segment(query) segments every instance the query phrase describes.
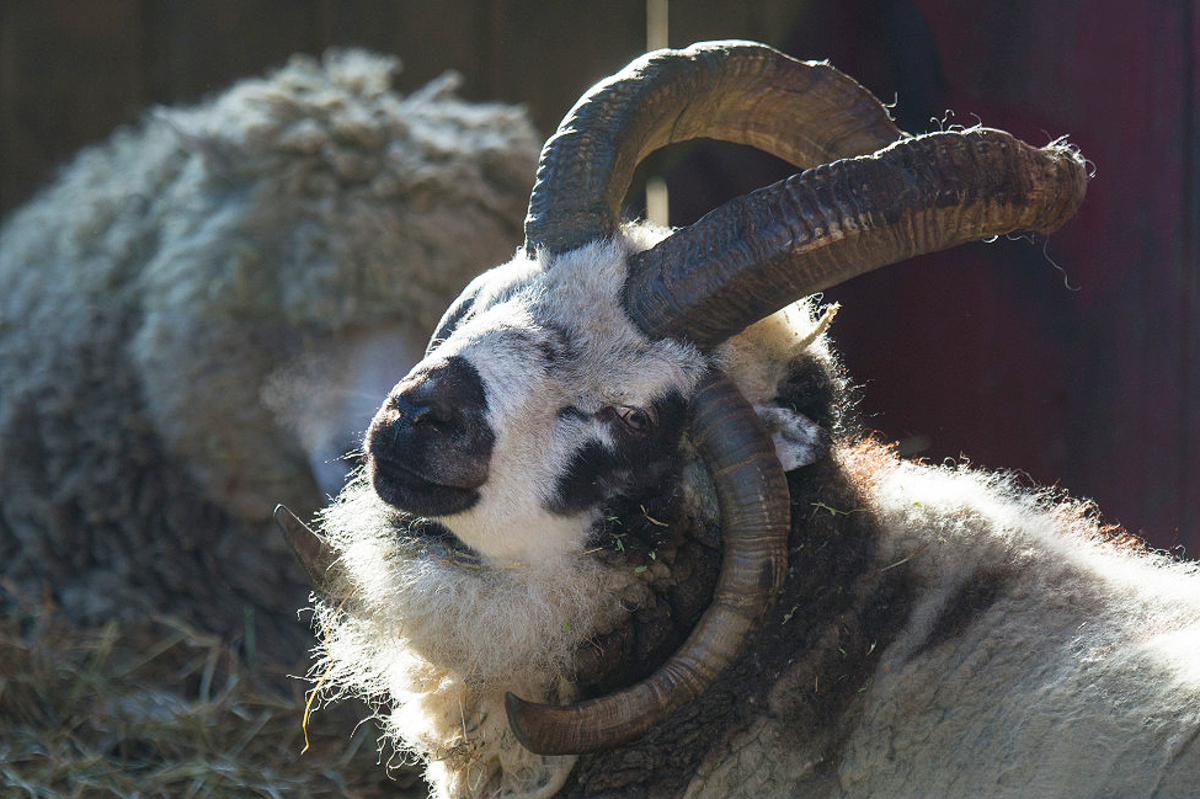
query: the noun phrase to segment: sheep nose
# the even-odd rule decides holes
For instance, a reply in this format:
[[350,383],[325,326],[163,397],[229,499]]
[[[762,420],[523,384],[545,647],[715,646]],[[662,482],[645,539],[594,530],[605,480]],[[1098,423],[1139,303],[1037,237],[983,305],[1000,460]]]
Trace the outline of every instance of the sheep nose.
[[494,437],[487,419],[487,395],[479,374],[466,359],[456,356],[430,364],[421,364],[395,387],[371,424],[365,440],[368,467],[379,496],[400,508],[425,515],[443,515],[466,504],[487,478]]
[[480,376],[474,367],[463,357],[455,356],[433,365],[420,365],[396,386],[388,400],[401,425],[440,430],[449,434],[461,428],[473,428],[485,420],[487,399]]
[[458,421],[459,416],[456,412],[456,400],[471,400],[469,396],[454,396],[470,393],[460,389],[460,383],[456,381],[450,384],[449,390],[435,390],[433,381],[425,380],[395,394],[392,401],[399,420],[404,424],[419,426],[451,425]]

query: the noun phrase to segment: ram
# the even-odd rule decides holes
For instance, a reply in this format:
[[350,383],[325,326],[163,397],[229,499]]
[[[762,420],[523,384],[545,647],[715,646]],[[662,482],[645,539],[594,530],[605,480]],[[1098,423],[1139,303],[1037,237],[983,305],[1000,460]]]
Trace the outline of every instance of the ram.
[[[520,240],[519,215],[529,192],[539,142],[524,112],[508,105],[468,103],[458,97],[450,74],[405,97],[391,87],[397,59],[346,49],[295,60],[266,76],[247,79],[190,108],[156,109],[142,122],[79,154],[40,194],[5,221],[0,238],[0,578],[17,593],[40,598],[44,585],[73,620],[89,623],[172,612],[203,629],[240,635],[252,610],[260,653],[278,636],[290,636],[286,652],[289,664],[305,643],[293,615],[303,593],[271,521],[272,498],[314,510],[344,482],[343,445],[362,433],[390,380],[370,390],[355,387],[356,374],[373,377],[380,352],[392,369],[412,367],[444,307],[487,261],[507,257]],[[371,397],[358,422],[353,417],[368,391]]]
[[[1200,576],[1195,567],[1142,549],[1100,522],[1094,508],[1056,492],[1027,490],[1003,475],[903,461],[856,426],[848,383],[826,341],[833,310],[813,295],[849,277],[913,255],[1014,231],[1053,232],[1080,206],[1088,179],[1085,160],[1064,141],[1035,149],[998,130],[979,128],[909,137],[865,89],[826,64],[798,62],[753,42],[717,42],[649,54],[586,93],[543,149],[520,253],[475,280],[441,318],[422,361],[387,395],[366,436],[364,466],[311,531],[281,509],[280,518],[316,578],[319,648],[312,675],[327,700],[351,693],[374,703],[386,737],[423,760],[437,796],[1185,796],[1200,783]],[[658,146],[700,136],[750,144],[785,158],[805,171],[733,201],[679,231],[620,223],[618,210],[636,164]]]

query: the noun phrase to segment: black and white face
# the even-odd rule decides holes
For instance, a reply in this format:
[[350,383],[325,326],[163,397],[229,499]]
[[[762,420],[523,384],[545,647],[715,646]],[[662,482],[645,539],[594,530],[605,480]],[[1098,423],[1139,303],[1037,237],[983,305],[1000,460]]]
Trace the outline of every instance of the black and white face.
[[688,397],[706,366],[704,356],[687,344],[646,339],[627,319],[620,305],[620,289],[624,282],[626,249],[620,242],[592,245],[562,256],[549,269],[522,256],[477,278],[447,315],[423,359],[391,392],[367,432],[368,473],[379,498],[409,513],[436,519],[492,565],[547,564],[582,551],[600,510],[617,499],[656,490],[677,461]]

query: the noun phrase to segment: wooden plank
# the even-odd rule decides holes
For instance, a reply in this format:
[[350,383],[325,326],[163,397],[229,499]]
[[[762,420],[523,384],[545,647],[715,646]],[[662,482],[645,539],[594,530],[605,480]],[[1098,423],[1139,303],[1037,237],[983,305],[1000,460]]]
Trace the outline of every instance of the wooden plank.
[[321,45],[355,46],[397,55],[404,65],[396,81],[397,88],[407,93],[452,68],[464,76],[464,95],[479,98],[489,97],[490,77],[488,43],[488,20],[495,0],[443,0],[433,3],[416,0],[322,0],[319,12]]
[[314,0],[243,0],[239,2],[210,2],[202,6],[144,0],[141,23],[145,30],[144,67],[149,96],[156,103],[172,104],[191,101],[223,89],[236,79],[260,74],[269,68],[280,66],[295,52],[319,53],[323,47],[319,40],[318,9]]
[[497,98],[527,104],[535,124],[544,132],[551,133],[579,95],[595,82],[619,69],[645,50],[645,0],[620,0],[616,2],[597,3],[590,0],[557,0],[551,4],[529,0],[497,1],[493,23],[494,93]]
[[32,162],[31,154],[23,151],[24,140],[18,131],[22,125],[16,100],[21,82],[20,61],[17,57],[19,37],[17,33],[17,25],[11,20],[12,12],[10,5],[0,4],[0,164],[7,168],[0,169],[0,217],[4,214],[22,193],[24,186],[36,182],[41,176]]
[[101,4],[77,0],[48,3],[4,3],[0,16],[0,62],[3,78],[0,117],[0,214],[13,208],[82,145],[102,139],[117,125],[134,120],[145,102],[138,59],[139,44],[138,5],[134,0],[114,0]]
[[1180,517],[1181,537],[1192,557],[1200,558],[1200,3],[1188,3],[1190,18],[1185,24],[1188,31],[1186,59],[1189,67],[1184,83],[1185,109],[1189,112],[1183,137],[1185,172],[1184,242],[1183,263],[1186,270],[1186,327],[1181,338],[1183,342],[1181,357],[1185,374],[1184,392],[1185,408],[1181,427],[1185,466],[1183,475],[1182,510]]
[[747,0],[741,3],[732,3],[727,0],[677,0],[669,5],[670,25],[670,46],[683,47],[698,41],[735,38],[759,41],[776,47],[781,46],[796,17],[801,13],[802,6],[794,2],[783,2],[779,0]]

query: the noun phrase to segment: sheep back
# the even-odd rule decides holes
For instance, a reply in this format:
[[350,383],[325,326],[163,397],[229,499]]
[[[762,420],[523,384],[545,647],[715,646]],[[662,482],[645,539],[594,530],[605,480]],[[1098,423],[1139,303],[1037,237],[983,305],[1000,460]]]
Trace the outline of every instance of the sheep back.
[[448,302],[481,266],[506,258],[516,246],[539,139],[520,108],[464,102],[455,95],[457,79],[449,74],[405,98],[389,88],[398,61],[357,51],[337,51],[319,60],[301,56],[264,78],[249,79],[192,108],[154,110],[144,121],[79,154],[38,196],[11,216],[0,231],[0,383],[0,552],[9,584],[31,592],[47,582],[73,617],[98,620],[127,607],[180,610],[203,627],[241,630],[247,608],[259,611],[260,630],[275,616],[291,626],[301,584],[269,523],[275,501],[311,512],[322,500],[308,465],[294,398],[336,391],[343,355],[366,330],[396,328],[424,337]]

